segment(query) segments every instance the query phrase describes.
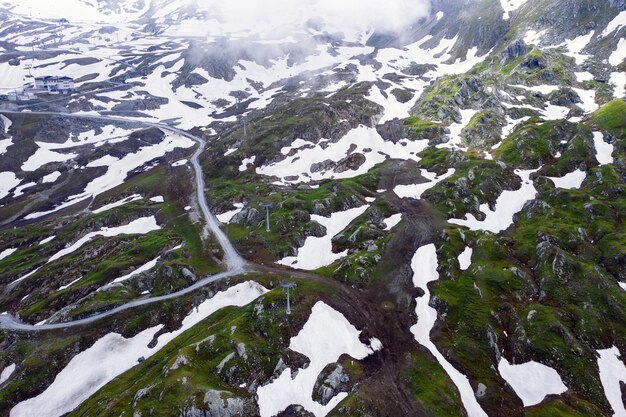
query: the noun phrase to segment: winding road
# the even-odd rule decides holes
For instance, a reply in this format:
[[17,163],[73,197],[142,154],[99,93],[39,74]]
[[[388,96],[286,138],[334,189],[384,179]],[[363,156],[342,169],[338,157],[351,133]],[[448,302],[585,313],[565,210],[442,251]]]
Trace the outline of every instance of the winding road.
[[166,124],[140,121],[114,116],[86,115],[58,112],[36,111],[25,112],[0,110],[0,114],[29,114],[66,117],[105,121],[119,123],[128,123],[161,129],[190,139],[199,144],[190,160],[195,174],[195,186],[198,202],[207,226],[218,241],[224,252],[225,271],[202,279],[190,286],[176,292],[161,296],[132,301],[107,311],[85,318],[62,323],[44,324],[36,326],[25,323],[10,314],[0,314],[0,329],[9,330],[31,331],[32,332],[68,328],[88,324],[133,308],[176,298],[194,291],[213,282],[244,273],[252,270],[252,264],[247,263],[237,252],[225,234],[219,227],[219,223],[209,208],[204,191],[205,187],[205,182],[199,159],[206,146],[206,141],[202,138]]

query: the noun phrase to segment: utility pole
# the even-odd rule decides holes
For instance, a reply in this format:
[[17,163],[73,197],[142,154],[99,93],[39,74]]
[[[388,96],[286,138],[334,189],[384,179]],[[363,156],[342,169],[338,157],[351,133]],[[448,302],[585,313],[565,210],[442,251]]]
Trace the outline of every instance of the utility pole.
[[283,290],[286,290],[287,296],[287,301],[286,314],[289,315],[291,314],[290,301],[290,289],[291,289],[295,290],[296,286],[296,282],[291,282],[287,283],[281,283],[280,286]]
[[265,208],[266,212],[266,231],[269,232],[270,232],[269,210],[271,207],[272,209],[272,204],[265,203],[261,202],[259,205],[261,206],[259,207]]

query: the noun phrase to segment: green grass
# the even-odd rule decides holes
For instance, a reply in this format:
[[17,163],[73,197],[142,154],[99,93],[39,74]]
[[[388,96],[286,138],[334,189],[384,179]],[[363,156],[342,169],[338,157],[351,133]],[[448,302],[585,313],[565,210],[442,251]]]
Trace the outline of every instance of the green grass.
[[590,121],[592,125],[608,131],[617,137],[622,139],[626,137],[626,102],[621,99],[616,99],[603,106],[594,113],[592,115]]
[[417,117],[413,116],[404,120],[404,125],[413,129],[415,135],[419,136],[424,133],[431,131],[434,129],[441,128],[441,124],[421,119]]
[[446,373],[437,362],[429,358],[426,354],[417,352],[412,354],[412,368],[405,370],[405,376],[408,380],[413,393],[415,402],[430,416],[453,417],[459,416],[459,411],[464,409],[457,391],[454,384]]

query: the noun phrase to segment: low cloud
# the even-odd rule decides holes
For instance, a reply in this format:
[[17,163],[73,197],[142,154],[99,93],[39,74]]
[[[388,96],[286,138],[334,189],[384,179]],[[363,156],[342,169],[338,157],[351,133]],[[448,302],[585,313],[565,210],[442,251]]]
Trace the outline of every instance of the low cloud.
[[153,17],[163,22],[181,22],[178,28],[183,34],[218,36],[239,33],[254,37],[276,39],[280,36],[296,35],[308,28],[315,27],[329,33],[343,33],[349,38],[369,30],[386,31],[400,31],[429,13],[429,0],[55,0],[53,8],[46,0],[0,0],[0,9],[10,10],[14,13],[41,18],[67,18],[71,21],[95,22],[100,21],[112,23],[137,20],[140,16]]
[[178,0],[165,0],[162,17],[166,18],[165,13],[169,8],[170,14],[177,9],[195,10],[198,15],[203,15],[207,25],[198,29],[214,36],[242,33],[261,38],[273,38],[300,33],[309,27],[316,27],[326,32],[333,33],[342,32],[348,37],[371,30],[384,31],[401,31],[429,13],[429,0],[261,0],[198,0],[182,2]]

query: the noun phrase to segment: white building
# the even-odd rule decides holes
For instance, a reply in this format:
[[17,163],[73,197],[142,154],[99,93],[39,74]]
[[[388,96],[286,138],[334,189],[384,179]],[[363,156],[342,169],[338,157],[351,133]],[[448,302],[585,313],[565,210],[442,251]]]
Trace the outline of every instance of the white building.
[[7,93],[7,99],[10,101],[26,101],[35,99],[38,96],[26,90],[17,91],[16,89],[16,91],[12,91]]
[[69,77],[46,76],[42,77],[35,77],[35,90],[46,90],[49,92],[57,92],[66,93],[72,91],[74,88],[74,80]]

